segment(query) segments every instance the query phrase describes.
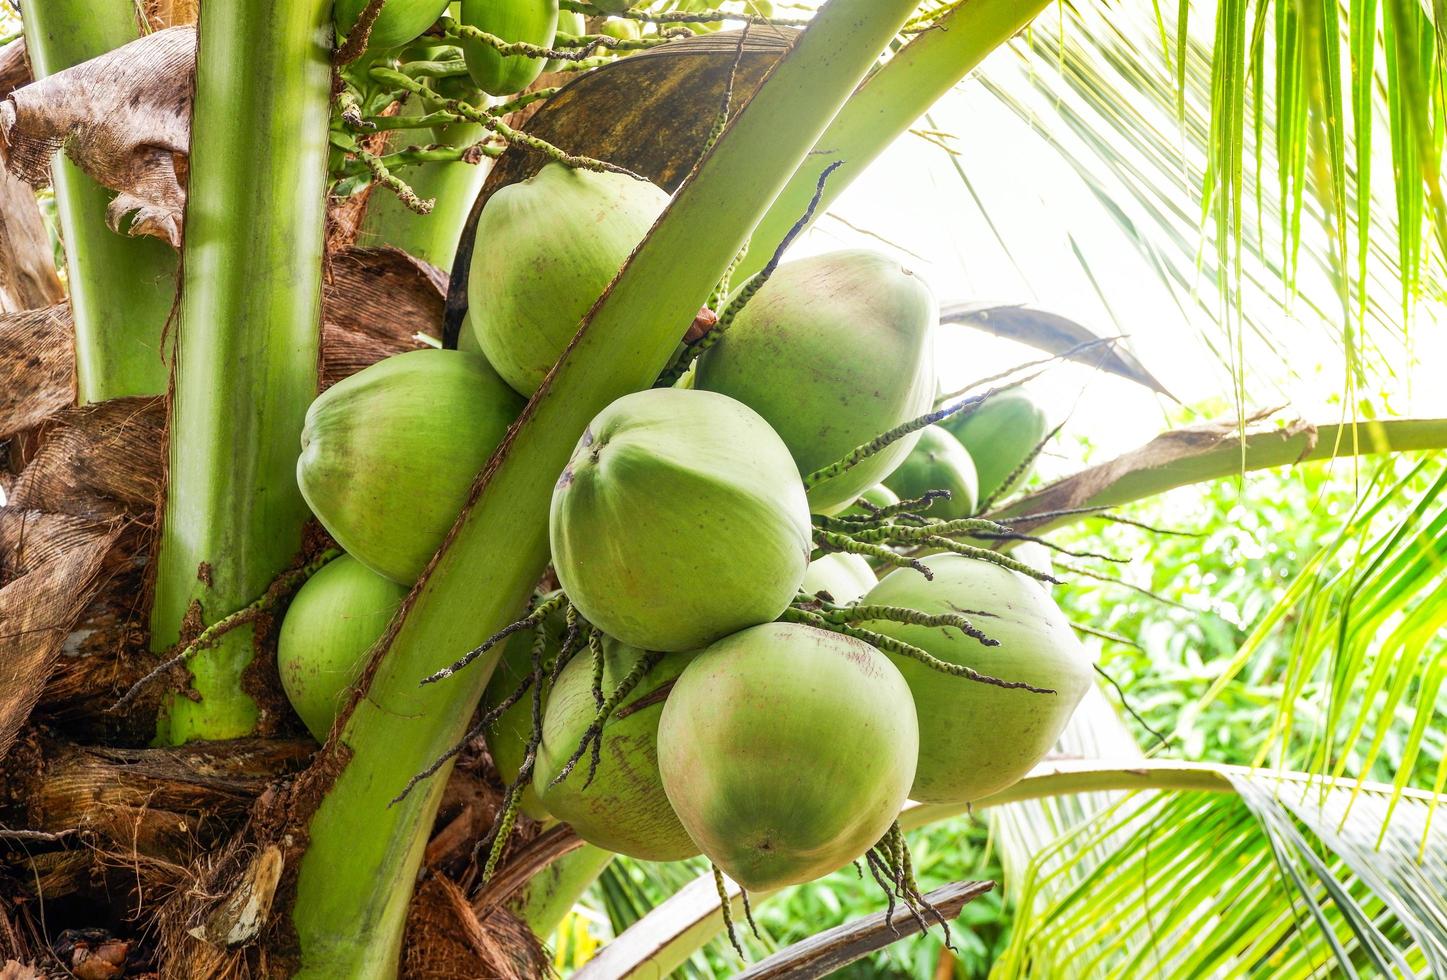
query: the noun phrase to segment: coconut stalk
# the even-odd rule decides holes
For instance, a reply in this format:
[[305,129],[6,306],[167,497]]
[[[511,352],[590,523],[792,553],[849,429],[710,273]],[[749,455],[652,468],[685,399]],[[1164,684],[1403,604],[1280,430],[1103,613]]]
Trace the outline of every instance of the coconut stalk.
[[553,933],[566,915],[616,856],[613,852],[591,845],[585,846],[553,862],[529,881],[519,899],[511,907],[539,937],[544,939]]
[[480,477],[471,503],[373,657],[359,695],[317,766],[341,769],[311,819],[291,917],[302,955],[302,977],[383,977],[395,973],[406,907],[448,767],[395,801],[413,774],[420,772],[460,740],[497,659],[495,653],[445,683],[422,686],[418,682],[517,618],[547,564],[547,516],[552,486],[591,417],[619,396],[650,387],[695,315],[759,219],[915,5],[912,0],[831,0],[710,151],[598,304]]
[[[167,367],[162,358],[161,337],[175,297],[177,255],[165,242],[149,237],[132,238],[112,231],[106,224],[106,210],[112,195],[59,152],[53,164],[52,179],[66,258],[69,299],[75,326],[76,390],[80,404],[125,396],[161,394],[167,387]],[[25,4],[22,13],[28,55],[35,78],[42,78],[98,56],[136,39],[141,33],[140,7],[132,0],[47,0]]]
[[[441,269],[450,269],[470,209],[490,169],[490,159],[474,164],[451,161],[426,162],[400,172],[399,176],[412,188],[418,198],[436,202],[428,214],[418,214],[407,207],[398,196],[379,186],[372,189],[359,231],[358,243],[362,245],[392,245]],[[471,146],[484,137],[483,127],[472,123],[457,123],[440,128],[434,135],[438,146],[461,148]],[[421,139],[416,131],[405,130],[406,138]],[[397,144],[404,145],[407,139],[398,139]]]
[[955,5],[934,27],[919,34],[868,79],[831,124],[817,144],[820,150],[800,168],[760,222],[746,252],[733,274],[733,282],[741,283],[761,269],[809,205],[823,170],[835,159],[844,162],[829,178],[815,216],[824,214],[836,197],[888,147],[996,48],[1029,24],[1051,0],[970,0]]
[[[305,410],[316,394],[322,276],[330,82],[330,3],[326,0],[278,4],[256,0],[216,0],[201,10],[174,392],[170,416],[169,485],[165,504],[151,623],[154,649],[163,650],[255,600],[295,557],[307,511],[296,485],[295,467]],[[247,624],[228,633],[189,661],[198,700],[175,694],[164,711],[159,738],[170,743],[239,737],[254,730],[261,712],[242,684],[253,655],[253,630]]]

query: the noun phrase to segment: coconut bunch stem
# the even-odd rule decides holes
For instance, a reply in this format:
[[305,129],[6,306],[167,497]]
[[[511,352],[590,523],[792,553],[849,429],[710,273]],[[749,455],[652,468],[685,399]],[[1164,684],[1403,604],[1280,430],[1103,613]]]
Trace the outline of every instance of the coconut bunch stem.
[[[604,726],[625,697],[638,687],[644,676],[667,655],[651,651],[637,661],[629,672],[598,707],[594,718],[585,731],[578,746],[551,783],[555,786],[567,779],[583,756],[591,748],[589,771],[584,784],[585,788],[592,783],[601,759],[601,744]],[[601,679],[595,679],[595,695],[601,684]]]
[[[721,341],[734,320],[776,271],[784,255],[795,239],[812,222],[830,176],[844,163],[841,159],[830,163],[819,176],[814,193],[804,212],[784,237],[765,266],[751,277],[720,313],[716,324],[702,337],[688,345],[655,383],[655,387],[667,387],[677,381],[695,360]],[[742,252],[727,269],[726,276],[731,276],[742,257]]]
[[[1009,537],[1015,534],[1010,528],[985,519],[969,518],[947,521],[932,520],[912,512],[902,514],[905,524],[893,518],[883,520],[867,518],[856,521],[847,518],[814,516],[814,543],[819,553],[840,552],[860,555],[890,566],[912,568],[932,581],[933,573],[923,561],[893,549],[932,548],[991,563],[1051,584],[1061,584],[1055,577],[1002,553],[986,548],[963,543],[948,535],[973,534],[985,537]],[[908,501],[901,504],[915,505],[919,501]]]
[[[531,730],[523,761],[516,776],[507,786],[501,808],[489,835],[490,840],[488,854],[482,874],[482,882],[486,883],[492,876],[516,824],[516,819],[523,792],[531,781],[542,734],[542,692],[544,680],[543,656],[546,646],[546,631],[544,623],[535,627],[535,636],[531,651],[531,670],[526,680],[531,689]],[[484,842],[479,841],[479,850]]]
[[[890,653],[916,660],[930,668],[946,674],[1002,688],[1024,690],[1039,694],[1056,694],[1056,690],[1037,687],[1021,681],[1009,681],[979,672],[969,667],[942,661],[923,649],[912,644],[828,617],[808,607],[817,601],[811,599],[802,605],[791,605],[780,617],[780,621],[804,624],[864,641],[884,653]],[[872,621],[894,618],[893,617],[869,617]],[[904,610],[905,613],[914,614],[913,610]],[[890,607],[872,607],[877,610]],[[987,637],[982,643],[989,645]]]
[[761,15],[727,11],[671,11],[667,13],[656,13],[640,10],[630,10],[615,14],[610,14],[590,3],[579,0],[561,0],[560,8],[590,16],[623,19],[655,24],[700,24],[742,21],[749,25],[767,25],[791,27],[806,27],[810,21],[806,18],[768,17]]
[[443,17],[446,38],[455,41],[465,40],[481,43],[491,47],[504,57],[518,56],[541,60],[576,62],[590,57],[600,50],[620,51],[643,50],[665,44],[675,39],[694,36],[692,32],[684,27],[662,30],[654,37],[622,39],[606,35],[559,36],[554,41],[554,47],[547,47],[520,41],[511,42],[470,25],[461,25]]
[[998,641],[991,638],[977,628],[965,617],[956,613],[930,614],[917,610],[895,606],[866,604],[840,605],[811,596],[802,596],[797,602],[832,623],[845,624],[881,620],[933,628],[952,627],[977,640],[984,646],[998,646]]
[[561,592],[537,603],[527,615],[498,631],[481,644],[469,651],[452,664],[424,678],[422,684],[434,683],[450,677],[466,667],[493,648],[496,644],[516,633],[537,628],[550,615],[562,609],[567,599]]
[[926,912],[942,927],[944,944],[948,949],[954,950],[949,923],[931,902],[920,891],[914,875],[908,844],[897,820],[881,839],[864,857],[874,879],[885,892],[888,902],[886,918],[892,929],[896,902],[902,902],[919,925],[922,931],[928,931],[929,925],[924,916]]
[[214,645],[226,634],[246,624],[254,622],[260,615],[291,599],[305,582],[341,553],[339,549],[329,548],[299,567],[283,573],[271,583],[263,594],[242,608],[210,625],[192,640],[133,684],[111,708],[111,712],[120,712],[128,706],[155,680],[188,660],[195,654]]
[[428,105],[457,115],[459,119],[479,124],[506,144],[524,146],[568,167],[593,171],[619,173],[639,179],[638,175],[622,167],[597,159],[567,153],[549,142],[514,129],[503,120],[503,107],[480,108],[464,101],[443,96],[402,72],[383,66],[375,66],[368,72],[372,79],[394,86],[396,90],[413,94],[425,100]]

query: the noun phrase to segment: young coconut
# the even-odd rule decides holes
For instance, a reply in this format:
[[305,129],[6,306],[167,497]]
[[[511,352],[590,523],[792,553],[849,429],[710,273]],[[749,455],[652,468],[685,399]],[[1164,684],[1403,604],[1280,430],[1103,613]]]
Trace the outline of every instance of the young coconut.
[[747,889],[760,891],[813,880],[859,858],[889,830],[912,784],[920,739],[908,687],[887,658],[865,642],[805,625],[770,623],[728,636],[698,654],[682,673],[665,703],[658,734],[660,770],[668,798],[690,836],[716,865]]
[[998,646],[987,646],[951,627],[930,627],[878,621],[861,624],[863,628],[918,646],[945,663],[966,666],[989,676],[1055,691],[1053,695],[1000,687],[942,673],[918,661],[890,654],[913,694],[920,727],[920,755],[910,798],[927,803],[974,803],[1015,783],[1049,752],[1092,682],[1092,661],[1054,600],[1030,577],[982,560],[942,553],[926,560],[934,575],[932,582],[910,568],[892,572],[864,597],[863,604],[902,607],[930,614],[965,614]]
[[329,533],[356,559],[396,583],[411,586],[434,554],[463,507],[474,480],[524,404],[498,377],[482,356],[456,351],[425,349],[388,357],[327,389],[307,410],[297,477],[303,497]]
[[953,435],[967,451],[976,466],[980,500],[996,499],[1014,489],[1028,474],[1030,461],[1051,427],[1045,411],[1023,389],[1013,388],[992,395],[973,411],[947,417],[938,424]]
[[[379,51],[399,47],[417,38],[438,20],[447,7],[450,0],[386,0],[372,26],[368,41],[368,49]],[[333,15],[338,31],[344,34],[350,33],[370,0],[335,0]]]
[[[507,784],[512,784],[522,767],[533,730],[532,699],[530,690],[503,712],[482,734],[497,772]],[[483,695],[479,708],[483,714],[489,713],[517,690],[532,670],[532,654],[537,635],[535,631],[526,630],[513,635],[505,642],[496,667]],[[547,617],[542,624],[544,643],[542,661],[549,664],[560,652],[567,628],[565,618],[560,612]],[[543,820],[550,816],[530,784],[522,789],[519,807],[524,814],[536,820]],[[545,677],[542,695],[544,712],[549,701],[551,686]]]
[[[548,699],[533,786],[543,807],[590,843],[637,859],[658,861],[679,860],[700,853],[670,806],[659,776],[657,737],[661,712],[674,681],[692,659],[688,654],[653,655],[657,661],[621,699],[602,728],[598,767],[589,782],[590,754],[585,752],[565,778],[558,780],[596,715],[592,658],[585,651],[572,659],[559,676]],[[647,654],[608,638],[602,640],[604,659],[603,694],[609,696]]]
[[346,554],[327,563],[302,586],[292,600],[283,619],[277,642],[277,664],[282,686],[291,705],[317,741],[325,741],[337,715],[365,663],[367,653],[384,632],[407,594],[406,588],[380,576]]
[[810,515],[801,479],[785,446],[763,419],[742,403],[711,392],[661,387],[618,398],[590,423],[556,485],[551,502],[550,531],[553,562],[561,587],[579,612],[599,630],[639,649],[672,652],[694,650],[737,630],[776,619],[793,600],[803,579],[812,547]]
[[[855,249],[804,259],[781,266],[739,313],[719,342],[698,359],[696,388],[728,394],[755,409],[776,429],[793,454],[801,473],[807,475],[841,459],[879,435],[929,411],[934,391],[933,332],[938,316],[935,299],[923,280],[886,255]],[[918,437],[911,435],[809,490],[810,506],[819,513],[833,513],[854,501],[861,492],[885,478],[908,456]]]
[[575,334],[580,322],[611,281],[667,204],[668,195],[655,185],[618,174],[571,169],[551,162],[530,179],[502,188],[489,199],[480,215],[468,286],[471,323],[479,345],[499,374],[519,393],[531,397]]
[[867,560],[860,555],[843,553],[830,553],[810,561],[801,589],[806,594],[813,595],[822,590],[828,593],[836,604],[848,604],[857,601],[877,583],[876,577]]
[[936,500],[927,513],[929,517],[950,520],[969,517],[974,513],[978,499],[978,482],[973,462],[969,455],[953,436],[937,426],[927,426],[919,432],[919,440],[907,459],[885,479],[886,486],[902,499],[917,498],[932,490],[948,490],[951,498]]
[[[459,19],[463,25],[474,27],[509,43],[521,42],[547,48],[552,46],[559,19],[559,0],[461,0]],[[543,70],[546,59],[519,55],[504,56],[492,45],[480,41],[463,38],[460,43],[468,71],[480,89],[491,95],[502,96],[520,92],[534,81]]]

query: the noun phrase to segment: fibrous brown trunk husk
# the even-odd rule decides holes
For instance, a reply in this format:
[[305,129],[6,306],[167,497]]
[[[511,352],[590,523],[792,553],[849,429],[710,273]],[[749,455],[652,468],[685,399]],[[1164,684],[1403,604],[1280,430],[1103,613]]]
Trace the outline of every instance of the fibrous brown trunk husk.
[[[260,814],[286,812],[286,793],[266,789],[302,766],[316,746],[308,740],[262,739],[168,749],[143,748],[154,732],[159,690],[118,715],[107,709],[158,660],[147,648],[144,582],[164,457],[164,414],[161,399],[124,399],[73,408],[73,356],[68,309],[61,307],[0,317],[0,377],[16,384],[0,384],[0,438],[8,437],[16,475],[0,515],[0,729],[16,748],[0,758],[0,827],[35,836],[11,849],[0,835],[0,961],[75,969],[83,956],[99,971],[101,951],[123,951],[127,970],[159,969],[164,977],[275,976],[262,942],[231,949],[197,938],[191,930],[240,928],[224,898],[249,898],[276,885],[277,866],[237,832]],[[450,783],[429,868],[436,882],[419,893],[409,929],[427,947],[407,954],[406,977],[541,977],[548,964],[522,922],[493,911],[482,928],[450,874],[474,877],[473,851],[496,815],[499,792],[474,752]],[[330,257],[325,288],[322,386],[329,385],[386,356],[421,346],[440,331],[445,276],[395,249],[347,249]],[[43,904],[50,932],[85,927],[58,952],[47,947],[36,924]],[[8,637],[11,606],[44,628]],[[214,886],[223,893],[209,906],[195,895]]]
[[[0,174],[0,313],[47,307],[61,302],[65,295],[56,270],[51,243],[32,187],[5,171]],[[6,98],[17,88],[30,83],[31,77],[23,39],[18,39],[0,49],[0,99]]]
[[155,32],[105,54],[14,90],[0,105],[0,130],[6,138],[6,166],[12,174],[33,185],[48,183],[52,156],[60,149],[97,182],[119,193],[108,209],[108,222],[118,230],[129,217],[129,233],[157,236],[179,246],[184,208],[196,37],[193,27],[175,27]]

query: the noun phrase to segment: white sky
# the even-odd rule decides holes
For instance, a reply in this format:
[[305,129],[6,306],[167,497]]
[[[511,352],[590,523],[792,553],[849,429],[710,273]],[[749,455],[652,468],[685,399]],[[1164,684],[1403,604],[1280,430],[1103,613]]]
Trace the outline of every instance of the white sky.
[[[1071,317],[1101,335],[1127,334],[1129,349],[1187,405],[1216,402],[1213,417],[1231,417],[1232,381],[1225,365],[1202,338],[1224,342],[1225,331],[1213,315],[1195,307],[1188,319],[1156,274],[1070,167],[1029,126],[973,78],[964,82],[937,104],[931,116],[936,128],[957,137],[949,142],[1010,250],[1003,249],[942,148],[914,134],[902,138],[842,195],[828,216],[794,247],[797,256],[849,246],[889,249],[931,282],[941,303],[985,300],[1029,303]],[[1298,323],[1277,310],[1257,310],[1278,345],[1292,349],[1290,371],[1278,355],[1247,345],[1248,409],[1290,405],[1283,414],[1318,421],[1339,417],[1345,359],[1323,323]],[[1069,433],[1088,434],[1099,458],[1129,449],[1168,427],[1169,402],[1129,382],[1069,366],[1036,383],[1035,391],[1060,418],[1070,413]],[[1447,348],[1436,307],[1424,307],[1413,330],[1417,367],[1408,371],[1404,358],[1387,355],[1400,379],[1390,390],[1365,393],[1393,415],[1447,416],[1447,387],[1432,383],[1420,365],[1447,363]],[[940,330],[939,362],[943,383],[949,389],[1039,356],[1035,351],[961,326]],[[1018,55],[1001,49],[980,70],[1013,93],[1029,93]],[[1084,253],[1111,306],[1108,311],[1072,251],[1072,243]],[[1398,304],[1394,285],[1380,296],[1389,309]],[[1312,281],[1309,270],[1303,272],[1303,289],[1322,288],[1324,280]],[[1323,235],[1307,218],[1303,235]],[[1202,16],[1194,23],[1210,30],[1210,17]],[[1193,245],[1202,232],[1189,228]]]

